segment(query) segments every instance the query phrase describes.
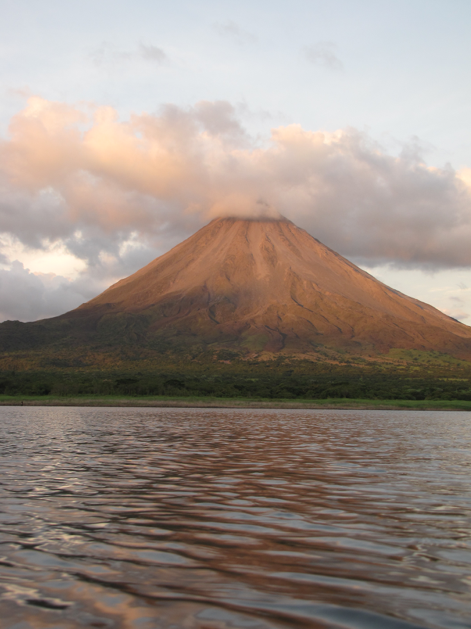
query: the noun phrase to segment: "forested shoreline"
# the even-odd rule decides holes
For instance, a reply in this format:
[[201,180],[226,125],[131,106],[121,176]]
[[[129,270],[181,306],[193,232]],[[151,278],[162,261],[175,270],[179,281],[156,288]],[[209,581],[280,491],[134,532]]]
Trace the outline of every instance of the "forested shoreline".
[[260,365],[250,368],[245,368],[203,371],[176,369],[155,370],[147,372],[117,371],[0,371],[0,395],[13,396],[53,396],[64,397],[89,395],[96,396],[122,396],[143,398],[148,396],[205,397],[287,400],[313,400],[333,398],[384,400],[454,400],[471,401],[471,378],[467,373],[449,372],[426,374],[422,372],[402,374],[398,372],[338,368],[315,372],[297,367],[276,370],[270,366]]

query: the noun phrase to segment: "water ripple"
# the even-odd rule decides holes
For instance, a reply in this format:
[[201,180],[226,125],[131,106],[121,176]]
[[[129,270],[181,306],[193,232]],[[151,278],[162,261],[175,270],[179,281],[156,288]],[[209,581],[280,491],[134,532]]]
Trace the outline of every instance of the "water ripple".
[[290,627],[404,629],[414,627],[462,629],[471,627],[471,483],[471,421],[470,413],[345,411],[154,409],[123,409],[4,407],[0,408],[0,606],[4,628],[53,627],[57,629],[88,627],[147,629],[163,627],[260,629]]

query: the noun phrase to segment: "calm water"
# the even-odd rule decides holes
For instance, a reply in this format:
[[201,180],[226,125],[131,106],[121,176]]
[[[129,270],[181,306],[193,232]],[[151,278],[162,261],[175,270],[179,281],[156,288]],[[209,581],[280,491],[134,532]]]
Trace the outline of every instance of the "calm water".
[[42,408],[0,407],[0,627],[9,629],[90,627],[111,628],[219,628],[326,627],[396,629],[411,627],[471,628],[471,413],[426,412]]

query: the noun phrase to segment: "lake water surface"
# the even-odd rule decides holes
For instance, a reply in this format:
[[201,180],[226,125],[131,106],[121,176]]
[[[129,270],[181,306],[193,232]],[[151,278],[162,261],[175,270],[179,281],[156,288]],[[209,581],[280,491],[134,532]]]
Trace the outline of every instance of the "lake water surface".
[[414,627],[471,628],[471,413],[460,412],[244,410],[0,407],[0,627],[9,629],[86,627],[143,629],[166,628],[227,628],[262,629],[282,627],[396,629]]

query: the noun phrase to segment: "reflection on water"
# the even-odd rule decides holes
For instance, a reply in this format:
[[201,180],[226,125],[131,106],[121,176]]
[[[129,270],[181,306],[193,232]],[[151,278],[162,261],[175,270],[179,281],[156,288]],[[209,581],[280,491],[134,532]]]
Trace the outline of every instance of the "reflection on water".
[[329,627],[397,629],[409,627],[471,628],[471,481],[471,417],[469,413],[344,411],[38,408],[0,407],[0,536],[0,626],[22,629],[87,627],[149,629],[162,628],[209,628]]

